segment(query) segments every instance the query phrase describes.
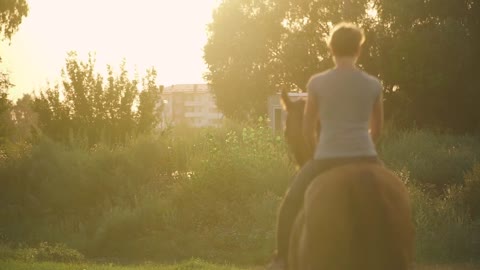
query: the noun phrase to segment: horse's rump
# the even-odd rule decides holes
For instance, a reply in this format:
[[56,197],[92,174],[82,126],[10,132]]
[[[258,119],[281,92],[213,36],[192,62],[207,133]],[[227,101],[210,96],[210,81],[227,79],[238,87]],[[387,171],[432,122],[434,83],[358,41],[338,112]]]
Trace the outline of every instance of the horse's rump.
[[401,270],[408,269],[412,260],[414,232],[406,187],[396,176],[382,166],[369,163],[359,163],[341,166],[324,173],[316,178],[306,192],[303,211],[299,214],[292,233],[289,260],[289,270],[302,269],[368,270]]

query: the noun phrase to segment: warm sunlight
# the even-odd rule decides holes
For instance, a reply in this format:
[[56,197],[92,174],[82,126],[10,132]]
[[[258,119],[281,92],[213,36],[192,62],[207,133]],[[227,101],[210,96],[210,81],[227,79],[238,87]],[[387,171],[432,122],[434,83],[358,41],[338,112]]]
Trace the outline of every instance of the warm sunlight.
[[211,21],[211,13],[219,0],[179,0],[171,1],[139,0],[135,1],[99,0],[29,0],[30,11],[9,45],[5,42],[2,47],[4,61],[1,68],[11,73],[11,80],[16,86],[10,92],[10,97],[15,99],[26,93],[37,90],[48,81],[53,81],[60,76],[60,71],[64,64],[67,51],[74,50],[78,51],[83,60],[88,52],[96,51],[97,56],[97,66],[102,72],[107,64],[116,65],[125,57],[132,73],[136,68],[141,75],[147,67],[155,66],[159,74],[158,82],[167,85],[175,83],[198,83],[203,82],[202,76],[205,69],[202,50],[207,38],[205,30],[207,23]]
[[480,270],[480,79],[480,0],[451,1],[333,0],[0,0],[0,270],[44,269],[53,270],[87,269],[106,270],[295,270],[314,269],[359,270]]

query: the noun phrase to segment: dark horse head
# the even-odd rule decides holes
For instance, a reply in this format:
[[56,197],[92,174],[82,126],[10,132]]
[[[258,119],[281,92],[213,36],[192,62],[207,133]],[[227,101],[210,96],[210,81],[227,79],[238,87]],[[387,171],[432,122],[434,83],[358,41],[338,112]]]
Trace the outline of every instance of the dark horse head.
[[304,109],[306,103],[304,99],[299,99],[295,101],[291,100],[286,91],[282,91],[281,95],[281,99],[285,109],[287,113],[286,121],[285,134],[285,138],[290,150],[293,154],[296,161],[299,166],[303,166],[306,162],[313,158],[313,154],[314,150],[309,147],[308,146],[302,132],[303,118]]

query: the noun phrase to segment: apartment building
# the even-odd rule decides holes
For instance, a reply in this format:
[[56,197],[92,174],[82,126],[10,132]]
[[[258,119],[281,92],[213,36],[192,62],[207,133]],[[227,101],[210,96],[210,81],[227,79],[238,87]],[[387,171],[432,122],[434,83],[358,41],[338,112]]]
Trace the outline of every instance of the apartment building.
[[163,123],[176,125],[179,124],[185,124],[196,127],[220,126],[223,120],[223,114],[219,112],[216,106],[214,98],[208,85],[204,84],[178,84],[164,88],[162,96],[164,102],[163,119]]

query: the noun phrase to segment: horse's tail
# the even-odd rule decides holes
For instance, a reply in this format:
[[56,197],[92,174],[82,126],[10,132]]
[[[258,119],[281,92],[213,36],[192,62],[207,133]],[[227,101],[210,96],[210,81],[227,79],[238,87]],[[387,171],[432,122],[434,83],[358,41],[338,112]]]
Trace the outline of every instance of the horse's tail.
[[312,269],[339,269],[378,270],[382,269],[401,270],[409,269],[412,259],[414,234],[407,191],[403,183],[389,171],[381,166],[370,164],[352,164],[333,169],[318,177],[308,190],[305,199],[305,225],[307,258]]

